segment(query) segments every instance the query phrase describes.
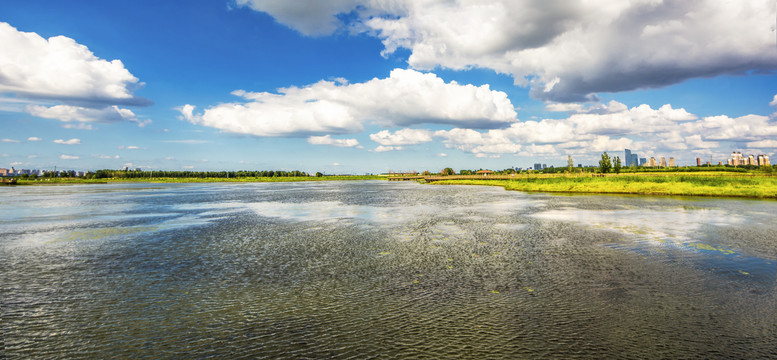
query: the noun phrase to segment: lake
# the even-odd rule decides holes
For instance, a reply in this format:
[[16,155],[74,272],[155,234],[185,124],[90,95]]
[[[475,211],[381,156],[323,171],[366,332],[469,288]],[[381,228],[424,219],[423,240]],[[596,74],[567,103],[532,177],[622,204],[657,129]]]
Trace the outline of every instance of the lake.
[[6,355],[10,358],[374,358],[777,358],[777,202],[772,200],[529,194],[488,187],[423,185],[407,182],[356,181],[340,182],[194,184],[120,184],[64,186],[24,186],[0,188],[0,269],[2,276],[2,328]]

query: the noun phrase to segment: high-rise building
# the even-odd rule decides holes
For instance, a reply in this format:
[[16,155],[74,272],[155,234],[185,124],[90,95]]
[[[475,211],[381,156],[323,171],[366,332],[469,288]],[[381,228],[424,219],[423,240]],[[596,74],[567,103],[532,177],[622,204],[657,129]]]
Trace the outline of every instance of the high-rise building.
[[676,167],[675,159],[672,157],[669,158],[669,164],[668,162],[669,167]]
[[647,158],[639,158],[639,161],[638,166],[645,166],[647,163]]
[[659,166],[662,167],[667,167],[667,165],[666,158],[662,156],[661,158],[660,156],[660,162]]
[[737,166],[744,165],[745,163],[744,157],[742,156],[741,152],[732,152],[731,157],[729,164],[736,167]]
[[701,160],[698,156],[696,159],[696,164],[697,166],[701,166]]
[[651,167],[656,167],[656,161],[655,157],[650,157],[650,159],[648,163],[648,166]]
[[768,155],[765,155],[761,154],[763,155],[758,155],[758,165],[761,166],[770,166],[770,164]]
[[540,163],[535,163],[533,167],[535,171],[536,170],[541,170],[542,168],[542,164]]
[[747,159],[747,165],[757,165],[755,158],[753,154],[750,154]]
[[629,149],[625,149],[624,152],[623,166],[639,166],[640,164],[638,156],[638,154],[634,153]]

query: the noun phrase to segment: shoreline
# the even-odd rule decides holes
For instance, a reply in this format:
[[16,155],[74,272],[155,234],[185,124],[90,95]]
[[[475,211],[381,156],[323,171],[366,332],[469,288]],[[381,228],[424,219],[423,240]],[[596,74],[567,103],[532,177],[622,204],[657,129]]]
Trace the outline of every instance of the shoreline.
[[105,184],[114,183],[246,183],[289,182],[330,181],[380,180],[385,180],[386,176],[358,175],[351,176],[333,176],[311,177],[278,177],[212,178],[112,178],[90,179],[65,178],[61,179],[18,180],[16,184],[3,184],[10,186],[24,186],[69,185]]
[[[487,186],[500,186],[507,190],[534,193],[624,195],[649,196],[668,196],[707,197],[772,200],[777,198],[777,179],[770,177],[712,178],[697,178],[678,176],[644,178],[637,180],[625,178],[558,178],[544,179],[537,181],[509,180],[442,180],[429,183],[435,185],[464,185]],[[745,184],[737,184],[736,180],[742,180]]]
[[[777,177],[750,173],[737,176],[728,175],[720,176],[677,174],[640,176],[636,175],[597,177],[571,177],[563,176],[534,178],[496,179],[440,179],[427,183],[433,185],[457,185],[500,186],[507,190],[535,193],[624,195],[647,196],[674,196],[767,199],[777,199]],[[9,186],[39,186],[126,183],[248,183],[330,181],[353,181],[357,180],[388,181],[387,176],[355,176],[291,177],[223,178],[158,178],[62,179],[19,180],[17,184],[2,184]],[[424,184],[425,180],[422,178],[413,180]]]

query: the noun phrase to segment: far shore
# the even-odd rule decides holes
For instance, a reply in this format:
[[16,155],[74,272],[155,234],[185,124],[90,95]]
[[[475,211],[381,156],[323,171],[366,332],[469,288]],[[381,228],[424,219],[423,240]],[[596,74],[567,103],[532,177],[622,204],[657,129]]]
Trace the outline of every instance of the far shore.
[[129,183],[234,183],[269,182],[334,181],[365,180],[407,180],[438,185],[467,185],[500,186],[508,190],[531,192],[586,194],[631,194],[635,195],[694,196],[755,198],[762,199],[777,199],[777,176],[755,172],[741,173],[636,173],[595,175],[552,174],[477,176],[427,176],[391,177],[376,175],[338,175],[332,176],[209,178],[108,178],[94,179],[72,178],[58,178],[27,180],[19,179],[16,185],[52,185],[85,184]]
[[707,174],[696,174],[683,173],[640,176],[642,174],[609,174],[605,177],[595,176],[568,176],[518,177],[514,179],[462,179],[440,180],[430,183],[437,185],[474,185],[501,186],[507,190],[530,192],[608,194],[660,195],[667,196],[697,196],[777,199],[777,177],[750,173],[734,175],[729,174],[714,176]]
[[96,184],[119,183],[226,183],[269,182],[291,182],[314,181],[332,181],[355,180],[385,180],[387,176],[371,175],[333,175],[331,176],[323,176],[317,177],[313,176],[291,177],[247,177],[225,178],[198,178],[200,177],[184,178],[152,177],[139,178],[103,178],[95,179],[73,178],[58,178],[28,179],[29,180],[19,179],[15,185],[55,185],[78,184]]

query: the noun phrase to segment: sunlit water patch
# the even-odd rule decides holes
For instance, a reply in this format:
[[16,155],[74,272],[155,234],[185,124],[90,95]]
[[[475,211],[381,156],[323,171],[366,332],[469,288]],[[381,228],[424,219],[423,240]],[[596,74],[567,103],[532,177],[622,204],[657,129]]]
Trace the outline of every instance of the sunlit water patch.
[[0,270],[4,276],[2,302],[5,352],[12,358],[209,358],[213,357],[280,358],[767,358],[777,356],[775,234],[777,207],[771,201],[704,201],[662,198],[532,195],[486,187],[438,186],[373,181],[272,184],[127,184],[10,188],[0,193],[0,202],[18,205],[0,208]]

